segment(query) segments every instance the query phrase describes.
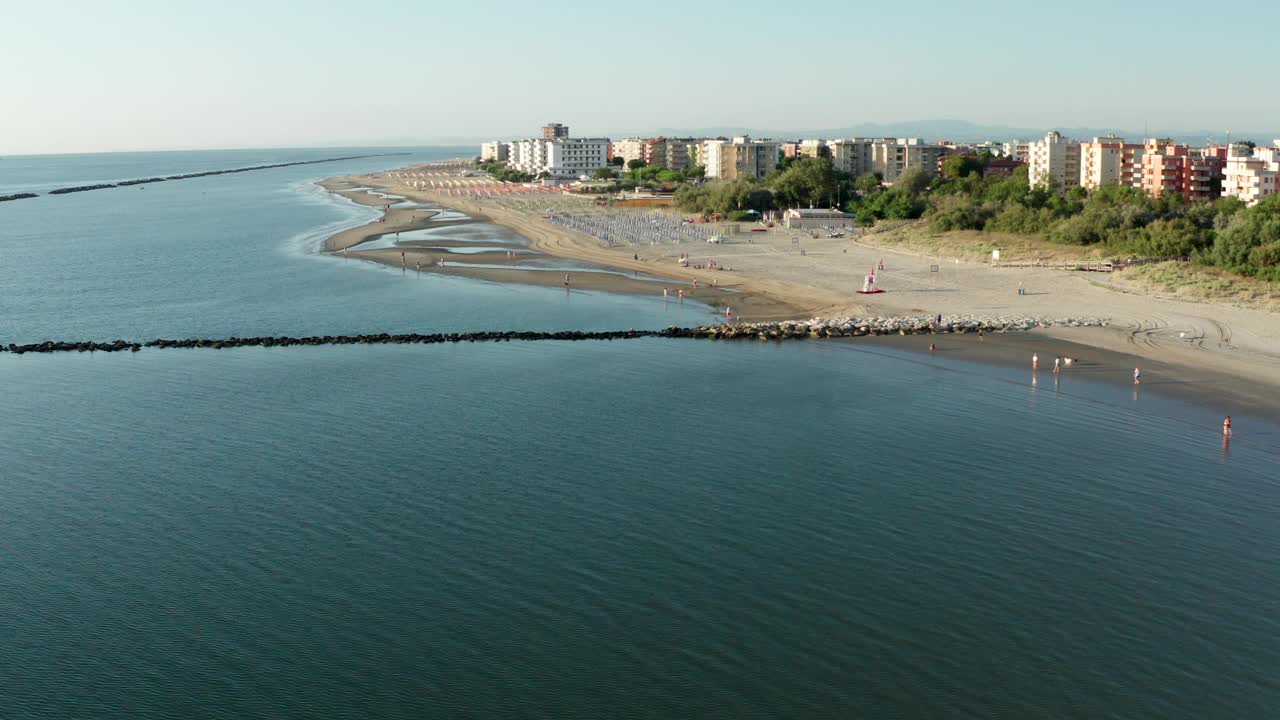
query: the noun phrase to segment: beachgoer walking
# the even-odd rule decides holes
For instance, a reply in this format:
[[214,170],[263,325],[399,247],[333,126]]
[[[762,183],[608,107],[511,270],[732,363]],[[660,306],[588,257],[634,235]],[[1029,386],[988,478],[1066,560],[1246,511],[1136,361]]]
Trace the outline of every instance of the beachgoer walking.
[[566,273],[565,275],[564,284],[566,288],[570,286],[571,281],[570,276],[570,274]]
[[1021,295],[1019,296],[1025,295],[1025,290],[1023,282],[1020,281],[1018,285],[1018,295]]
[[1056,356],[1054,360],[1054,365],[1053,372],[1056,373],[1060,372],[1061,358]]
[[1140,384],[1141,371],[1139,367],[1135,367],[1133,373],[1133,382],[1135,385]]

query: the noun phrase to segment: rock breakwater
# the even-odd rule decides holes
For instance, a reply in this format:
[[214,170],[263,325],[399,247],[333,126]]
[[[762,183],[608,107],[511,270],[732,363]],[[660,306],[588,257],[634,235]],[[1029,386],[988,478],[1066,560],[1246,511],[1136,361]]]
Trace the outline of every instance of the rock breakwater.
[[[47,191],[49,195],[59,195],[128,186],[247,172],[304,165],[368,158],[406,155],[409,153],[381,153],[376,154],[349,156],[259,165],[237,168],[185,173],[166,176],[119,181],[115,183],[106,183],[60,188]],[[0,196],[0,201],[38,197],[36,193],[21,193],[16,195]]]
[[107,341],[50,341],[28,344],[0,344],[0,351],[15,354],[69,352],[138,352],[145,348],[162,349],[220,349],[244,347],[283,347],[337,345],[427,344],[526,341],[605,341],[647,338],[794,340],[816,338],[842,338],[867,336],[993,332],[1019,332],[1054,326],[1099,327],[1109,324],[1105,319],[1089,318],[1048,319],[1031,317],[1009,318],[980,318],[969,316],[950,316],[935,318],[911,317],[843,318],[794,321],[705,325],[693,327],[671,327],[661,330],[591,331],[484,331],[456,333],[331,335],[298,337],[275,336],[177,339],[158,339],[142,342],[121,340]]
[[1086,327],[1100,327],[1108,325],[1108,320],[1096,318],[1066,318],[1050,319],[1038,317],[1004,317],[990,318],[966,315],[962,316],[841,318],[815,318],[808,320],[710,325],[687,328],[671,328],[663,332],[669,337],[732,339],[748,339],[753,338],[774,340],[816,338],[835,338],[890,335],[989,333],[1018,332],[1057,326]]

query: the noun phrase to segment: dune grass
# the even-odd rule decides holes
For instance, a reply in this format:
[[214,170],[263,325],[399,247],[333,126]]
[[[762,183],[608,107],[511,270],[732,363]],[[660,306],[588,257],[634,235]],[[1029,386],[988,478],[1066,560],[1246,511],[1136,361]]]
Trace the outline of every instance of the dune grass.
[[1111,274],[1107,282],[1118,287],[1145,292],[1154,292],[1189,301],[1222,303],[1280,313],[1280,283],[1260,280],[1193,263],[1181,262],[1169,262],[1136,267]]
[[1103,260],[1115,255],[1100,247],[1090,248],[1052,243],[1039,236],[996,232],[961,231],[939,232],[931,230],[923,223],[883,232],[864,233],[857,242],[876,247],[913,252],[928,256],[959,259],[974,262],[990,261],[993,250],[999,249],[1001,262],[1036,260],[1049,261]]

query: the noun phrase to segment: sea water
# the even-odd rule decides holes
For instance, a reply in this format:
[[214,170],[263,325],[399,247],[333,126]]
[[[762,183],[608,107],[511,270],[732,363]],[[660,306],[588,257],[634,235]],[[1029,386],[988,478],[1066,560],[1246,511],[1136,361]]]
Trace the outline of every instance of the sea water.
[[[5,401],[0,430],[0,718],[848,717],[1269,718],[1280,705],[1280,480],[1275,427],[1248,420],[1224,449],[1210,411],[1153,392],[1068,378],[1031,386],[1027,372],[917,354],[867,342],[725,343],[649,339],[641,341],[147,351],[135,354],[0,355]],[[315,255],[314,242],[368,212],[309,189],[312,178],[388,166],[386,159],[267,171],[123,190],[0,204],[2,340],[459,329],[656,327],[700,321],[706,310],[648,299],[438,278]],[[413,159],[449,156],[427,148]]]

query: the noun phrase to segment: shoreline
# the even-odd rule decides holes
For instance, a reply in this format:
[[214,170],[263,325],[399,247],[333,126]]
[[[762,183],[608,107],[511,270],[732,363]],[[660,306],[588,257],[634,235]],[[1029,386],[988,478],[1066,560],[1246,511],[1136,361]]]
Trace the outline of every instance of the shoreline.
[[[381,218],[335,233],[322,242],[322,252],[331,256],[372,262],[409,271],[464,277],[476,280],[563,288],[565,271],[572,276],[568,289],[652,296],[664,296],[672,305],[687,301],[700,303],[714,310],[729,309],[738,320],[766,321],[796,318],[799,309],[764,293],[741,292],[731,284],[715,285],[701,277],[697,288],[690,283],[697,270],[682,278],[665,269],[633,263],[628,267],[575,253],[559,251],[537,232],[536,224],[522,222],[518,214],[503,213],[501,208],[482,207],[477,203],[458,202],[461,198],[439,197],[426,193],[386,188],[387,192],[417,203],[428,203],[439,207],[395,207],[405,200],[388,200],[360,189],[379,185],[372,176],[343,176],[316,183],[329,192],[370,208],[391,205]],[[515,255],[509,258],[501,253],[458,254],[436,251],[432,248],[465,247],[470,243],[406,239],[393,248],[362,249],[358,247],[397,232],[487,223],[507,228],[528,241],[528,245],[509,245]],[[540,256],[585,263],[580,269],[535,269],[519,264]],[[433,221],[432,217],[449,210],[465,213],[469,218],[462,220]],[[486,246],[506,247],[509,243],[485,241]],[[479,263],[509,267],[467,267]],[[711,280],[723,280],[723,276],[711,276]]]
[[[1088,352],[1132,359],[1136,365],[1179,378],[1176,391],[1215,407],[1263,408],[1268,417],[1280,417],[1280,316],[1255,310],[1201,304],[1117,291],[1087,274],[1037,269],[993,270],[988,266],[871,247],[850,239],[802,238],[807,252],[797,250],[785,232],[777,229],[709,248],[686,246],[691,254],[725,257],[738,269],[731,273],[673,267],[676,249],[669,246],[610,247],[587,235],[545,221],[541,213],[505,205],[501,199],[480,200],[427,191],[395,179],[396,171],[324,181],[356,182],[409,199],[458,210],[509,229],[528,239],[530,247],[546,254],[586,262],[620,271],[667,278],[687,289],[695,277],[704,288],[713,279],[732,292],[737,320],[769,321],[819,317],[961,314],[989,316],[1012,313],[1105,317],[1112,321],[1107,328],[1054,327],[1031,334],[1041,339],[1040,356],[1052,358],[1056,347],[1067,347],[1082,358]],[[891,269],[889,293],[857,297],[851,291],[878,259]],[[492,272],[478,279],[521,282],[529,280],[509,272]],[[738,312],[738,302],[754,298],[757,312]],[[626,293],[603,281],[598,289]],[[1013,291],[1024,284],[1030,290],[1023,296]],[[582,208],[590,210],[590,201],[582,200]]]

